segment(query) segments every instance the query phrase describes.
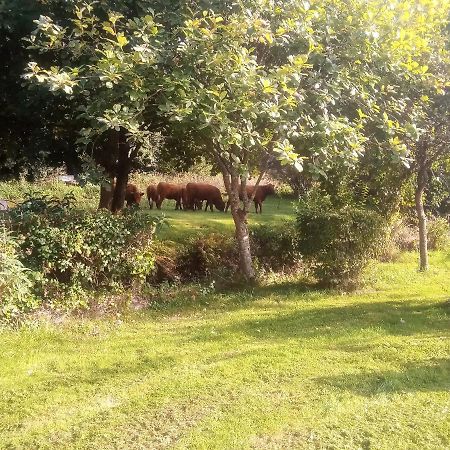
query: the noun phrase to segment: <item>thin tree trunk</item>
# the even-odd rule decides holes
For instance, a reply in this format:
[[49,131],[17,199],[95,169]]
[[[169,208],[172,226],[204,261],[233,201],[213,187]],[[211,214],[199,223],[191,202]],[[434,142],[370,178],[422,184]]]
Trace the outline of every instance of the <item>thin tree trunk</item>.
[[100,187],[100,197],[98,209],[106,209],[111,210],[111,206],[114,186],[114,182],[113,178],[107,182],[103,182]]
[[[423,196],[425,188],[426,169],[422,169],[418,174],[418,180],[416,189],[415,194],[415,202],[416,210],[418,218],[419,226],[419,248],[420,262],[419,269],[422,271],[426,271],[428,268],[428,259],[427,236],[427,218],[425,213],[423,201]],[[421,172],[425,170],[425,173]]]
[[224,173],[224,182],[228,193],[232,216],[235,224],[235,235],[238,246],[241,270],[245,278],[250,281],[255,281],[256,275],[253,265],[253,262],[250,245],[250,238],[247,219],[247,207],[241,208],[240,205],[239,192],[241,187],[240,184],[239,176],[235,175],[230,176]]
[[123,132],[118,132],[118,144],[119,150],[116,174],[116,182],[113,194],[111,209],[113,213],[116,213],[124,207],[126,187],[127,187],[130,168],[129,144],[127,142]]

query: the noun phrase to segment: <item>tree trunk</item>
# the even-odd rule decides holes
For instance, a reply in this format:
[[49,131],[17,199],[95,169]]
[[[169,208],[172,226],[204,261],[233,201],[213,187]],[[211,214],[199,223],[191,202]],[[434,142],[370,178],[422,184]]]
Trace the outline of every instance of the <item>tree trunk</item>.
[[115,214],[123,208],[125,200],[125,195],[131,164],[130,166],[129,145],[123,132],[118,132],[118,138],[119,140],[118,145],[119,149],[116,173],[116,181],[112,199],[111,210]]
[[112,179],[108,182],[103,182],[100,187],[100,199],[98,209],[106,209],[111,210],[111,206],[114,186],[114,180]]
[[420,263],[419,267],[420,271],[426,271],[428,268],[428,259],[427,236],[427,219],[424,208],[423,200],[423,196],[425,188],[426,170],[423,174],[424,168],[418,174],[418,178],[417,185],[415,193],[415,202],[416,210],[418,218],[419,226],[419,247]]
[[241,270],[245,278],[250,281],[255,281],[256,275],[253,265],[250,244],[250,238],[247,219],[247,215],[248,211],[245,205],[243,210],[240,206],[239,194],[240,188],[240,183],[239,176],[231,176],[231,181],[228,174],[224,173],[224,182],[228,193],[232,216],[235,224],[235,235],[238,246]]

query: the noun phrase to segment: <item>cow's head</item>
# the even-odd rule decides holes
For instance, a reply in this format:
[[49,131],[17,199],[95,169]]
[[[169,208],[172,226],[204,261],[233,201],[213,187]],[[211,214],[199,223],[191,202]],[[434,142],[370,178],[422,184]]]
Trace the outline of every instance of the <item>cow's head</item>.
[[275,188],[273,184],[271,183],[265,186],[266,193],[269,195],[274,195],[275,193]]
[[135,192],[134,194],[133,192],[132,199],[133,200],[132,203],[138,205],[139,205],[142,198],[145,194],[144,192]]
[[223,212],[225,209],[226,204],[225,203],[223,200],[224,199],[218,199],[214,205],[218,210]]

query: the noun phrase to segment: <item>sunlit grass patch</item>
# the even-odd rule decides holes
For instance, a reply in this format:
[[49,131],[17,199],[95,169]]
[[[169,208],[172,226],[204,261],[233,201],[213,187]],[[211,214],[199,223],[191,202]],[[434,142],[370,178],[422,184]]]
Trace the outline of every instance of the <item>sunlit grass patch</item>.
[[449,447],[450,337],[449,283],[450,261],[445,253],[432,253],[433,270],[425,274],[417,274],[416,254],[405,254],[399,262],[378,264],[364,289],[351,294],[315,290],[290,279],[280,283],[272,282],[256,288],[206,294],[182,287],[163,309],[145,310],[121,319],[71,319],[63,323],[1,332],[0,365],[0,447],[11,448],[370,448],[419,448],[440,449]]

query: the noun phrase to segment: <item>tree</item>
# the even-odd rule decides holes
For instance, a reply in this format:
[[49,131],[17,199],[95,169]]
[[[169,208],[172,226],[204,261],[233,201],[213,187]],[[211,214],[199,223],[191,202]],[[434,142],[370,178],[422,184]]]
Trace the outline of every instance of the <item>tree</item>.
[[[389,55],[382,52],[373,24],[379,2],[367,3],[355,0],[344,4],[337,0],[320,1],[313,4],[292,0],[269,5],[265,2],[253,1],[227,15],[206,11],[191,16],[177,31],[178,44],[173,58],[174,66],[165,81],[165,101],[160,110],[183,127],[197,132],[206,156],[217,163],[221,169],[231,206],[240,254],[242,272],[247,279],[255,277],[250,250],[247,220],[250,199],[246,197],[244,188],[250,175],[257,175],[257,184],[275,157],[285,164],[291,164],[299,170],[306,168],[310,174],[324,177],[329,170],[338,163],[351,169],[370,144],[370,139],[378,131],[376,127],[390,110],[396,108],[389,92],[380,88],[381,73],[389,68]],[[406,159],[405,149],[382,133],[383,149],[392,153],[399,162]],[[244,198],[243,207],[239,201],[240,191]],[[396,31],[391,27],[388,31],[393,35]]]
[[[205,11],[202,16],[189,19],[176,33],[181,37],[174,56],[175,65],[170,76],[165,79],[165,102],[160,108],[162,112],[183,125],[189,130],[195,130],[207,156],[220,167],[229,198],[239,249],[241,266],[244,276],[249,279],[255,278],[255,272],[252,264],[247,223],[248,208],[250,199],[246,198],[245,187],[250,174],[259,172],[258,184],[272,157],[271,151],[277,151],[288,157],[293,157],[300,168],[300,161],[286,137],[283,127],[287,122],[283,117],[297,102],[295,95],[300,78],[299,74],[306,63],[307,56],[293,57],[280,64],[275,63],[268,69],[257,60],[274,41],[270,23],[257,17],[257,13],[249,11],[247,18],[242,12],[231,14],[226,20],[220,15]],[[241,189],[244,196],[244,206],[240,208],[239,195]]]
[[420,263],[419,268],[423,271],[428,269],[427,218],[424,207],[424,193],[430,181],[430,173],[432,168],[435,164],[450,158],[450,94],[448,91],[440,98],[435,98],[434,104],[425,110],[421,120],[423,127],[421,134],[414,146],[414,160],[412,167],[416,177],[415,200],[416,211],[419,223],[419,241]]
[[24,86],[21,76],[27,64],[28,56],[23,39],[29,35],[33,28],[32,19],[52,9],[64,21],[64,1],[53,0],[46,2],[39,2],[28,0],[17,2],[13,0],[0,0],[0,56],[3,68],[0,74],[0,151],[0,178],[5,179],[24,175],[30,178],[35,177],[48,166],[60,166],[65,162],[71,171],[78,168],[75,146],[77,131],[73,123],[64,119],[71,114],[70,102],[62,98],[58,99],[48,95],[48,90],[43,88],[31,90]]
[[[73,16],[66,27],[60,26],[47,16],[42,16],[35,22],[37,27],[29,39],[30,47],[43,53],[51,52],[58,55],[59,66],[44,68],[34,61],[30,62],[25,77],[37,83],[43,84],[56,93],[62,92],[69,96],[77,107],[77,122],[82,126],[78,142],[90,149],[93,159],[103,167],[108,178],[116,178],[111,207],[114,212],[122,208],[129,174],[133,161],[150,149],[150,135],[145,118],[152,106],[152,99],[159,90],[159,68],[157,64],[161,40],[160,26],[155,21],[152,15],[126,20],[121,13],[107,12],[97,4],[75,2]],[[105,191],[102,191],[101,203],[107,203]]]
[[381,42],[383,52],[391,58],[390,70],[383,75],[384,86],[390,87],[392,91],[392,102],[395,106],[388,115],[385,111],[383,127],[395,145],[404,147],[406,155],[410,162],[408,173],[416,178],[415,199],[415,206],[419,224],[420,270],[426,270],[428,266],[427,235],[427,218],[425,213],[423,197],[429,181],[429,175],[433,166],[449,158],[450,135],[449,131],[450,113],[449,89],[450,85],[450,48],[449,31],[450,1],[421,0],[412,5],[407,2],[398,2],[380,10],[380,14],[389,22],[395,19],[397,32]]

